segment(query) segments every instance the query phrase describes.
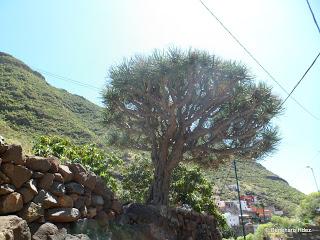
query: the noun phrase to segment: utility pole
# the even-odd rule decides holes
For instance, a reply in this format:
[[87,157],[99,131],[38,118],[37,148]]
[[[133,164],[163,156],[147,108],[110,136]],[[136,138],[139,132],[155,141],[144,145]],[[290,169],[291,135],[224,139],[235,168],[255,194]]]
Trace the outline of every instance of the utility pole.
[[238,179],[237,170],[236,164],[236,160],[233,161],[234,165],[234,168],[236,180],[237,188],[238,198],[240,210],[241,220],[243,234],[244,240],[246,240],[245,225],[244,227],[243,215],[241,203],[240,192]]
[[310,168],[312,172],[315,183],[318,193],[319,192],[319,188],[317,184],[316,178],[312,167],[308,166],[306,167],[309,168]]

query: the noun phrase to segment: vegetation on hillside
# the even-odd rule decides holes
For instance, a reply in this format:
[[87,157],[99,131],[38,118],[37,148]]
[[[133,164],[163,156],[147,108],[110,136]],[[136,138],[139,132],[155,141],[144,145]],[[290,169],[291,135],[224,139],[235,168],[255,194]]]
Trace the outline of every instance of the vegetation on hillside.
[[[238,161],[237,164],[238,175],[241,194],[246,194],[258,196],[260,202],[267,206],[273,206],[277,209],[284,211],[285,215],[294,216],[296,208],[305,195],[294,188],[290,187],[286,181],[269,171],[259,163],[251,162]],[[237,199],[237,192],[232,188],[236,183],[233,165],[231,163],[216,169],[206,171],[208,178],[214,182],[216,187],[217,193],[221,198],[223,200]]]
[[82,97],[68,93],[67,91],[53,87],[47,83],[42,75],[32,70],[22,62],[5,53],[0,53],[0,117],[2,127],[4,123],[11,129],[16,132],[26,133],[29,135],[53,134],[67,136],[81,143],[87,143],[91,142],[102,143],[98,136],[102,135],[103,131],[100,123],[101,119],[101,108]]

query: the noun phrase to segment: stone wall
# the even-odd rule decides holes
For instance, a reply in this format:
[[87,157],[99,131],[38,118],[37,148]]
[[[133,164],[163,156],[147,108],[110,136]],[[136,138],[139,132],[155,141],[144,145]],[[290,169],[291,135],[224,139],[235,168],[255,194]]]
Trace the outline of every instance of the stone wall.
[[170,208],[139,204],[131,204],[123,207],[101,178],[93,173],[86,170],[81,164],[62,164],[57,158],[49,157],[27,156],[23,154],[21,146],[17,145],[6,145],[0,138],[0,240],[10,240],[14,239],[23,240],[64,240],[81,239],[86,240],[90,239],[87,234],[93,239],[134,240],[220,240],[221,236],[217,228],[217,222],[212,216],[201,214],[181,208]]
[[[7,145],[0,142],[0,215],[16,215],[25,220],[29,226],[35,225],[47,222],[58,224],[65,224],[78,221],[80,219],[94,219],[100,221],[106,221],[114,218],[121,213],[122,207],[120,203],[101,178],[83,168],[80,164],[62,164],[57,158],[51,157],[47,158],[34,156],[24,156],[20,145]],[[8,218],[2,218],[1,221]]]

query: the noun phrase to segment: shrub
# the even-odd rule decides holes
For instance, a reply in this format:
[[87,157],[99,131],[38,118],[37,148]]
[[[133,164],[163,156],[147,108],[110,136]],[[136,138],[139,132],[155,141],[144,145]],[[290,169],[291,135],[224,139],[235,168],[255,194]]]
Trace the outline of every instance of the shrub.
[[113,191],[118,191],[120,187],[118,182],[115,176],[117,172],[117,168],[122,165],[122,160],[115,154],[110,152],[106,153],[95,146],[94,144],[76,145],[69,140],[58,136],[40,136],[35,142],[33,149],[33,153],[39,156],[53,156],[57,157],[61,160],[67,162],[76,163],[80,163],[87,169],[93,172],[103,178]]

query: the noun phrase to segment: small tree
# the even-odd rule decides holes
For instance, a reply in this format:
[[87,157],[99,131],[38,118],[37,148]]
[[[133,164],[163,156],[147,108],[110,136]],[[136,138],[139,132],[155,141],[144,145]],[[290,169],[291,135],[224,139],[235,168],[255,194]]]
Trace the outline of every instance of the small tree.
[[173,169],[182,161],[188,159],[201,163],[218,164],[226,160],[231,156],[245,158],[256,158],[261,157],[273,150],[278,140],[277,131],[270,121],[275,116],[280,112],[280,100],[275,96],[271,94],[271,89],[262,84],[254,84],[245,67],[230,61],[224,61],[203,51],[194,50],[184,51],[177,49],[170,49],[164,52],[155,51],[150,57],[139,56],[126,60],[121,64],[110,69],[110,83],[104,94],[104,103],[106,107],[105,123],[115,125],[119,130],[124,131],[127,137],[127,142],[130,147],[150,151],[153,164],[155,168],[154,177],[148,202],[157,205],[167,205],[170,181]]

